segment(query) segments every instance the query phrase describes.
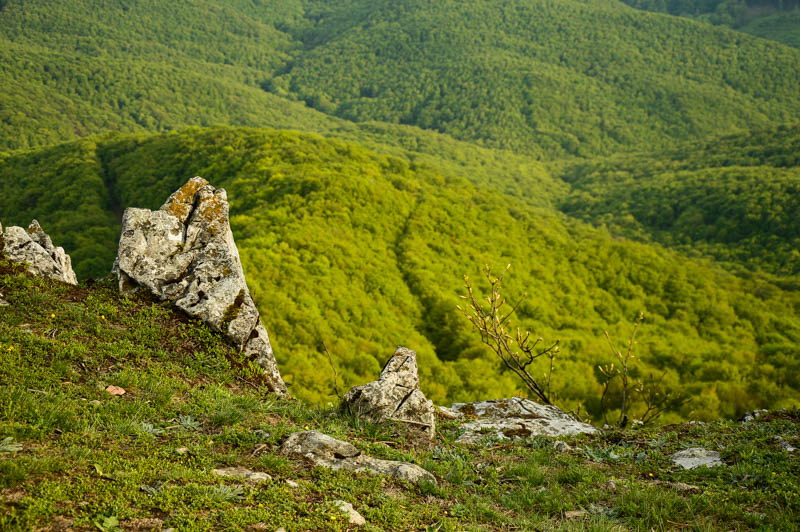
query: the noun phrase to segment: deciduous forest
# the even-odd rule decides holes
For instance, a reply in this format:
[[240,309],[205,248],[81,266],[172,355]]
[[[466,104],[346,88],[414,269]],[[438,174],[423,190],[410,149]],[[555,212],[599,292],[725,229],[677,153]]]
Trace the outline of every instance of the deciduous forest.
[[450,1],[331,0],[157,2],[153,0],[67,0],[54,4],[6,0],[0,8],[0,224],[26,226],[34,217],[70,255],[81,280],[106,276],[115,257],[122,211],[129,206],[156,208],[188,178],[198,174],[229,193],[232,227],[250,285],[292,395],[317,404],[333,401],[333,370],[322,348],[326,345],[344,387],[372,381],[397,345],[418,351],[423,391],[438,404],[529,393],[484,345],[458,310],[466,274],[479,289],[484,265],[506,273],[505,294],[520,305],[514,318],[522,329],[560,345],[552,383],[557,403],[601,420],[602,376],[597,368],[614,360],[603,332],[623,346],[639,313],[644,313],[631,376],[688,399],[669,406],[663,421],[735,417],[755,408],[800,406],[800,170],[800,50],[791,46],[798,27],[796,5],[786,2],[760,10],[745,2],[672,3],[560,0]]

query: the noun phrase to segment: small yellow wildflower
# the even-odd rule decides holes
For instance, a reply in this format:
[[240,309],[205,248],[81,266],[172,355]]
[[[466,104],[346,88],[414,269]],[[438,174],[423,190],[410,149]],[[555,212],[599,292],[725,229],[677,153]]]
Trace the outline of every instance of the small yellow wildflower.
[[310,429],[309,425],[305,425],[304,428],[304,430],[310,430]]
[[106,319],[104,315],[101,314],[100,317],[101,320],[105,320]]
[[57,316],[53,313],[51,313],[50,318],[52,319],[56,317]]
[[14,350],[14,346],[12,345],[10,345],[7,350],[9,352],[13,351]]
[[649,478],[650,477],[653,477],[654,476],[653,473],[648,473]]

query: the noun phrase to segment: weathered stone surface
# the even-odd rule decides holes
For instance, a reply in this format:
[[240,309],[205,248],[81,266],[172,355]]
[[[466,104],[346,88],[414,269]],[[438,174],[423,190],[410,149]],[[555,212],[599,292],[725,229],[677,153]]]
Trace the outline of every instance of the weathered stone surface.
[[745,422],[749,422],[754,420],[768,413],[768,410],[764,409],[760,409],[745,413],[743,417],[739,421]]
[[790,443],[780,436],[777,436],[773,439],[776,443],[778,448],[789,453],[795,452],[797,449]]
[[308,460],[312,465],[326,467],[336,470],[342,469],[346,470],[391,476],[407,481],[416,482],[423,480],[435,483],[435,476],[416,465],[404,462],[377,459],[363,454],[351,444],[331,437],[316,431],[302,431],[291,434],[281,447],[282,453],[292,456]]
[[246,468],[240,467],[228,467],[226,468],[212,469],[212,473],[213,473],[219,476],[241,478],[256,482],[261,482],[269,480],[272,478],[269,474],[262,472],[255,472]]
[[456,403],[451,406],[452,410],[468,417],[473,416],[478,419],[462,424],[463,433],[456,441],[462,443],[477,443],[488,435],[501,439],[521,438],[539,435],[558,436],[597,432],[596,428],[576,420],[555,406],[539,404],[528,399],[514,397],[510,399],[485,401],[472,403]]
[[75,285],[77,284],[77,278],[72,268],[70,257],[64,252],[63,248],[54,246],[51,239],[43,230],[37,220],[33,220],[27,229],[14,226],[4,229],[0,225],[0,249],[8,259],[14,262],[26,264],[28,272],[34,275],[52,279]]
[[435,409],[433,403],[427,399],[419,387],[418,369],[415,352],[399,346],[383,368],[378,380],[353,388],[345,395],[344,400],[351,412],[374,422],[394,421],[409,424],[432,438],[435,432]]
[[671,457],[673,463],[686,469],[693,469],[701,466],[712,467],[724,465],[720,458],[720,454],[715,451],[711,451],[703,448],[695,447],[676,452]]
[[356,511],[352,504],[342,500],[337,500],[332,503],[345,514],[349,520],[349,524],[357,526],[362,526],[366,524],[366,520],[364,518],[360,513]]
[[188,314],[199,318],[224,334],[251,360],[262,368],[271,390],[280,394],[286,393],[286,387],[280,375],[267,334],[247,287],[240,259],[229,224],[229,206],[225,190],[215,188],[199,177],[194,177],[173,194],[158,211],[130,208],[125,210],[118,253],[113,270],[118,275],[121,292],[143,287],[162,300],[170,301]]

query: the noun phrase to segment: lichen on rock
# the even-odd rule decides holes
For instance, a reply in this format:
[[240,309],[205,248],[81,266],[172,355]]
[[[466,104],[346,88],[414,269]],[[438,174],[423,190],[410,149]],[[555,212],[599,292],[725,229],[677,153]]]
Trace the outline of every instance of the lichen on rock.
[[345,470],[390,476],[412,482],[426,481],[436,484],[435,477],[430,473],[419,466],[410,463],[379,459],[364,455],[353,445],[316,431],[303,431],[292,433],[281,446],[281,453],[309,461],[311,465],[324,467],[336,470]]
[[494,400],[471,403],[454,403],[450,409],[466,418],[474,418],[461,425],[462,433],[456,442],[474,444],[488,436],[499,439],[508,439],[523,438],[540,435],[557,437],[559,436],[598,432],[595,428],[574,418],[553,405],[543,405],[525,398],[513,397],[509,399]]
[[280,375],[266,330],[260,320],[259,313],[247,287],[240,259],[229,224],[229,206],[225,189],[216,189],[201,177],[194,177],[171,195],[158,211],[134,208],[126,209],[117,257],[113,269],[119,279],[120,290],[124,292],[144,287],[160,299],[171,302],[191,316],[197,317],[226,336],[246,357],[260,367],[271,390],[280,394],[286,394],[286,387]]
[[352,413],[377,423],[389,421],[407,424],[431,438],[435,435],[435,409],[433,403],[421,392],[415,351],[399,346],[383,368],[378,380],[364,385],[354,387],[344,396],[344,402]]
[[77,278],[72,268],[70,256],[60,247],[55,247],[50,237],[43,230],[37,220],[33,219],[27,229],[15,226],[7,227],[4,231],[0,224],[0,249],[7,259],[16,263],[25,264],[28,272],[34,275],[64,282],[70,284],[77,285]]

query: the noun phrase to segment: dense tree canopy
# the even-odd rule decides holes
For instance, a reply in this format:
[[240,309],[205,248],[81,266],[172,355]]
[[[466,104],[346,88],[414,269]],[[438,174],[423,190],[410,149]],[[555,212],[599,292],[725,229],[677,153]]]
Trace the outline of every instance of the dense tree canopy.
[[[694,20],[635,10],[616,1],[546,0],[455,1],[389,0],[200,0],[189,2],[66,0],[54,3],[2,0],[0,6],[0,193],[0,223],[26,226],[33,217],[71,254],[81,279],[107,274],[114,257],[122,209],[131,206],[155,208],[188,178],[199,174],[229,191],[234,232],[254,296],[270,330],[283,374],[297,396],[316,402],[331,400],[333,373],[319,347],[326,342],[346,386],[370,381],[398,343],[419,351],[424,389],[436,402],[525,394],[520,385],[480,343],[456,309],[466,273],[476,282],[485,263],[497,270],[513,265],[505,286],[512,301],[529,292],[516,317],[521,327],[562,344],[553,384],[558,403],[600,416],[601,365],[614,360],[602,332],[622,344],[639,312],[645,312],[633,378],[659,380],[661,389],[685,393],[693,401],[669,408],[668,419],[736,416],[749,409],[800,404],[800,241],[798,213],[800,133],[800,50]],[[699,17],[737,7],[742,2],[636,2],[638,7]],[[765,12],[740,24],[791,35],[792,19]],[[239,126],[287,128],[307,133]]]
[[[526,291],[532,296],[519,308],[519,324],[548,339],[561,339],[562,353],[557,362],[553,385],[560,403],[599,415],[599,383],[596,365],[611,361],[603,330],[621,343],[629,333],[633,318],[641,311],[647,316],[640,337],[636,377],[660,376],[668,389],[684,391],[696,400],[670,414],[673,418],[731,416],[762,405],[792,405],[798,403],[799,287],[761,275],[735,276],[708,262],[687,259],[656,245],[632,243],[563,216],[542,202],[481,185],[402,156],[380,155],[356,145],[309,135],[268,130],[209,128],[155,136],[114,136],[3,156],[0,171],[2,223],[24,223],[36,215],[58,243],[66,245],[82,275],[107,272],[115,251],[119,209],[128,206],[156,208],[190,176],[201,175],[229,192],[232,226],[254,297],[270,332],[281,368],[294,394],[311,401],[330,401],[332,372],[319,346],[326,342],[346,386],[372,380],[396,345],[406,345],[420,353],[423,388],[437,402],[495,397],[526,392],[481,345],[457,310],[465,273],[477,280],[483,263],[498,269],[512,263],[506,289],[513,300]],[[559,200],[544,177],[539,184],[529,183],[528,195]]]
[[669,152],[616,157],[571,163],[557,173],[573,186],[571,193],[560,201],[562,211],[598,225],[603,225],[616,234],[645,241],[654,240],[696,255],[710,255],[720,260],[790,276],[800,276],[800,125],[725,138],[706,143],[687,145]]
[[511,149],[541,158],[649,149],[682,141],[792,121],[800,114],[800,52],[739,33],[672,17],[632,10],[617,2],[583,2],[576,0],[445,1],[433,3],[416,0],[291,0],[283,2],[204,1],[184,3],[72,0],[43,4],[10,0],[0,14],[0,79],[5,89],[0,96],[0,147],[12,149],[36,146],[112,129],[136,132],[170,130],[187,125],[223,124],[296,128],[327,134],[350,126],[333,116],[357,122],[377,121],[417,126],[490,147]]

